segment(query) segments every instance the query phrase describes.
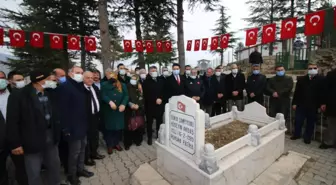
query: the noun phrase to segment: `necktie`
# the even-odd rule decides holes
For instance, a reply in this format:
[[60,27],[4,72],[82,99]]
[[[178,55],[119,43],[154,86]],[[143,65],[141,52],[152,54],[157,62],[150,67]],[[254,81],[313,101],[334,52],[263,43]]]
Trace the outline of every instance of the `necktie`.
[[95,100],[93,93],[91,89],[91,87],[88,87],[89,90],[91,95],[91,99],[93,104],[93,111],[95,115],[98,111],[98,107]]
[[180,79],[178,75],[177,74],[176,79],[179,86],[180,84]]

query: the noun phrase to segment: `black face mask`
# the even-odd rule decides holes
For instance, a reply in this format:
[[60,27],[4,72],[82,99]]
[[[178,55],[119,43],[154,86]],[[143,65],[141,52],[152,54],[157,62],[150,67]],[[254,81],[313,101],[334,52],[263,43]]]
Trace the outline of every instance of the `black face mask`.
[[113,84],[116,82],[116,79],[112,78],[108,81]]

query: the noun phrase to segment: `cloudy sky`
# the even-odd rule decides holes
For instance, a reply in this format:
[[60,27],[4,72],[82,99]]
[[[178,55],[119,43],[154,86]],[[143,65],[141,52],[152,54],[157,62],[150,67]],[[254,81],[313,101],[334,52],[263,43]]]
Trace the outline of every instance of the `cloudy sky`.
[[[215,22],[219,16],[219,12],[205,12],[202,6],[197,7],[192,11],[188,10],[188,5],[186,4],[184,5],[185,11],[184,17],[185,21],[184,27],[185,41],[185,45],[187,40],[200,39],[205,38],[209,38],[214,35],[210,29],[214,28]],[[228,8],[227,14],[231,16],[231,22],[230,31],[236,31],[249,26],[241,19],[247,17],[249,13],[248,6],[245,5],[246,0],[222,0],[221,4]],[[197,51],[199,52],[189,51],[191,52],[186,51],[186,63],[188,64],[195,65],[197,60],[204,59],[215,60],[219,60],[219,56],[214,55],[207,51]],[[18,5],[22,0],[0,0],[1,7],[9,8],[14,10],[18,10],[20,9]],[[135,40],[135,34],[134,30],[130,30],[132,31],[120,33],[125,36],[125,39],[130,39]],[[230,49],[226,53],[225,60],[232,60],[232,50]],[[235,36],[244,40],[245,33],[241,31],[236,34]],[[0,46],[0,53],[11,53],[8,49]],[[171,28],[172,32],[174,33],[175,39],[177,39],[176,28]]]

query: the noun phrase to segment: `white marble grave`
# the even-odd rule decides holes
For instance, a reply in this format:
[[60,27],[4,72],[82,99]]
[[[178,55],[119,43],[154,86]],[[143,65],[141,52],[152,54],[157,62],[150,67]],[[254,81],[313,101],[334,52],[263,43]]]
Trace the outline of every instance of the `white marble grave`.
[[[253,103],[246,105],[243,112],[238,111],[236,107],[233,107],[231,112],[210,118],[200,108],[196,101],[183,95],[171,98],[165,107],[165,124],[160,125],[159,137],[157,143],[157,169],[159,173],[173,185],[247,185],[251,182],[277,159],[284,152],[285,132],[286,130],[284,116],[280,113],[274,118],[269,117],[266,113],[266,109],[257,103]],[[246,135],[222,147],[215,150],[211,143],[205,143],[205,130],[218,128],[235,120],[239,120],[250,125]]]

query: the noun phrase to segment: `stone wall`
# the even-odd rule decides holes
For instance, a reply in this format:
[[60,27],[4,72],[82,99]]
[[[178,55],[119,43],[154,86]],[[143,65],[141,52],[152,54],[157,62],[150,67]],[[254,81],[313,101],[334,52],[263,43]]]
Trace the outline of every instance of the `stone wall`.
[[[276,58],[275,56],[265,56],[263,57],[264,63],[263,62],[261,71],[264,74],[270,74],[274,73],[275,62]],[[251,70],[251,65],[248,60],[249,59],[243,59],[245,60],[239,61],[236,63],[245,73],[249,73]]]
[[311,59],[312,61],[317,63],[320,69],[320,72],[324,74],[325,74],[331,70],[334,69],[336,69],[336,48],[330,48],[328,49],[320,49],[312,52],[312,57]]

